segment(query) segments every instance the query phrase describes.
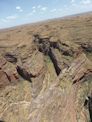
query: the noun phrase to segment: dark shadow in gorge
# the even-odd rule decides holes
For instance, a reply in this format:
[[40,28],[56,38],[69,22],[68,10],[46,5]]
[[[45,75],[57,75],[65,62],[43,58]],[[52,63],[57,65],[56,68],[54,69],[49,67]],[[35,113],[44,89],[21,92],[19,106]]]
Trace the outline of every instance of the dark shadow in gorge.
[[32,73],[28,73],[25,69],[20,67],[20,66],[17,65],[16,69],[19,75],[24,79],[30,82],[32,82],[31,78],[35,78],[37,76],[30,74]]
[[5,59],[9,62],[13,63],[17,63],[17,57],[14,55],[10,53],[6,53],[4,56]]
[[90,118],[90,122],[92,122],[92,96],[88,96],[86,100],[85,101],[84,106],[87,106],[89,111]]
[[0,122],[4,122],[6,121],[0,120]]
[[56,42],[51,42],[50,43],[49,38],[40,38],[39,35],[35,35],[34,38],[35,36],[34,40],[34,44],[35,43],[39,51],[43,53],[44,55],[48,55],[50,58],[54,66],[57,76],[60,74],[61,70],[59,66],[58,67],[58,63],[54,53],[53,53],[52,49],[58,48],[58,43]]
[[61,70],[59,66],[58,67],[58,63],[51,49],[50,49],[48,53],[48,54],[50,58],[53,63],[57,76],[60,74]]

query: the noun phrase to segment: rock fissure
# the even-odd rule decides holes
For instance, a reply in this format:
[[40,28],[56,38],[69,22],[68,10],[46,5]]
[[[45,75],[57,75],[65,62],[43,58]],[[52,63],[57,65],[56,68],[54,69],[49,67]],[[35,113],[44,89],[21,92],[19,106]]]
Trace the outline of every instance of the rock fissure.
[[16,69],[19,75],[24,79],[28,81],[32,82],[31,78],[35,78],[37,76],[30,74],[32,73],[28,73],[25,69],[20,67],[21,66],[17,66]]
[[90,122],[92,122],[92,96],[88,96],[85,101],[84,104],[85,108],[86,106],[89,112],[90,118]]
[[17,63],[17,58],[15,57],[16,56],[10,53],[6,53],[4,56],[5,59],[9,62],[13,63]]
[[50,43],[49,38],[44,39],[46,38],[40,38],[39,35],[36,35],[35,38],[34,42],[35,42],[37,47],[39,51],[43,53],[44,55],[48,55],[50,58],[53,64],[57,75],[59,75],[61,71],[61,69],[58,65],[57,59],[56,58],[52,50],[52,49],[56,49],[55,48],[59,50],[58,45],[58,43],[56,42],[51,42]]
[[56,59],[53,53],[52,49],[51,48],[48,54],[50,58],[53,63],[57,76],[59,75],[61,71],[60,67],[59,67]]
[[[8,29],[2,32],[2,29],[0,32],[0,92],[0,121],[11,122],[71,122],[85,122],[92,121],[92,94],[91,96],[92,90],[92,14],[80,15],[72,17],[57,20],[40,23],[32,25],[16,27],[17,28]],[[86,102],[84,99],[89,95]]]

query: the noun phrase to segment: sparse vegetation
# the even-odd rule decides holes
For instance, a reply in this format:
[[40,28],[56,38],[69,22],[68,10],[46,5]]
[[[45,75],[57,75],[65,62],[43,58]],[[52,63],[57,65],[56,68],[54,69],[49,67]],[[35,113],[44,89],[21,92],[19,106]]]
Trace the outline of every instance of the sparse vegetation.
[[49,122],[87,122],[90,118],[88,108],[85,108],[84,105],[85,99],[88,95],[91,96],[92,88],[92,13],[84,15],[62,19],[57,19],[46,22],[35,24],[21,26],[5,30],[0,32],[0,116],[1,120],[5,120],[5,122],[40,122],[44,121]]

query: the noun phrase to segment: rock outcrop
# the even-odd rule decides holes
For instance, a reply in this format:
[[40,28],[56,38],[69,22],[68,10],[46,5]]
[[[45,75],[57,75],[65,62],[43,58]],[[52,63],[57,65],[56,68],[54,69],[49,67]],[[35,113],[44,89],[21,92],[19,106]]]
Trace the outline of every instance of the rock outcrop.
[[17,59],[13,54],[7,53],[4,55],[4,58],[8,61],[12,63],[17,63]]
[[39,24],[28,26],[16,27],[18,28],[7,30],[9,31],[0,32],[0,122],[11,122],[85,122],[92,121],[92,25],[92,15],[91,14],[87,15],[79,16],[68,19],[51,21],[46,23]]
[[[18,74],[15,69],[15,66],[13,66],[7,62],[4,58],[1,58],[0,61],[0,88],[3,88],[8,85],[13,84],[17,84],[15,83],[19,82],[19,78]],[[10,65],[11,69],[8,68]]]

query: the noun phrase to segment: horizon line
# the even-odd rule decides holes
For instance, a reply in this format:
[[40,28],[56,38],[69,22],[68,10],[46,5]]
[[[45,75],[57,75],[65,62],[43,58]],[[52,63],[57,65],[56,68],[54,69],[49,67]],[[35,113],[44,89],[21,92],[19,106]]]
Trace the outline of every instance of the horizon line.
[[[10,30],[10,29],[17,28],[17,27],[27,26],[27,25],[35,25],[35,24],[40,24],[41,23],[49,22],[49,21],[58,20],[58,19],[69,19],[73,17],[76,17],[81,15],[84,15],[87,14],[88,12],[89,14],[92,13],[92,11],[87,11],[87,12],[80,12],[80,13],[75,13],[75,14],[68,14],[69,15],[61,16],[61,17],[56,17],[56,18],[53,17],[53,18],[48,18],[49,19],[39,20],[39,21],[29,22],[29,23],[19,24],[14,26],[10,26],[10,27],[4,27],[4,28],[0,28],[0,31],[4,31],[4,30]],[[69,18],[69,17],[71,17]]]

